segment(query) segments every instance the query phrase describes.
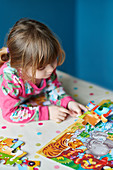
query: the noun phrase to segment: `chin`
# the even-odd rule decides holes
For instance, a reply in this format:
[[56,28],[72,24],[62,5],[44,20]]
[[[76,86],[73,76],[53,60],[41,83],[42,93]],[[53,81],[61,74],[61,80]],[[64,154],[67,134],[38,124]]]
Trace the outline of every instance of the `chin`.
[[51,76],[46,76],[45,79],[49,78]]

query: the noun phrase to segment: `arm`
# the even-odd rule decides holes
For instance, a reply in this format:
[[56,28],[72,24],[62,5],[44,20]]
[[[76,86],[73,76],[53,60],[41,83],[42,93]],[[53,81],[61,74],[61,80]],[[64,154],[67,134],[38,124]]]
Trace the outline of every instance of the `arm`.
[[[51,102],[52,103],[60,107],[66,108],[65,109],[65,110],[61,108],[57,108],[57,112],[57,113],[56,114],[54,110],[55,110],[55,106],[50,106],[49,109],[50,114],[50,118],[53,117],[52,111],[56,117],[58,117],[59,120],[64,120],[66,118],[66,114],[70,114],[71,116],[75,117],[80,114],[82,114],[82,110],[87,111],[87,109],[81,104],[75,101],[72,97],[67,94],[66,93],[61,85],[61,84],[57,79],[56,71],[55,70],[49,79],[48,79],[47,83],[47,87],[46,91],[47,97]],[[63,116],[63,118],[61,117],[59,119],[58,114],[57,114],[58,112],[60,116]]]
[[50,102],[56,105],[61,106],[65,108],[67,108],[68,104],[70,101],[74,101],[74,99],[66,93],[60,82],[58,81],[56,71],[55,69],[51,76],[47,81],[46,95],[48,100],[52,101]]
[[24,94],[25,92],[24,84],[23,83],[18,77],[13,74],[9,73],[5,73],[1,75],[0,76],[1,81],[0,84],[0,93],[1,99],[0,106],[2,110],[2,112],[3,118],[10,122],[17,123],[25,123],[36,120],[47,120],[49,119],[48,112],[48,107],[46,106],[41,106],[33,107],[23,104],[21,104],[21,101],[20,96],[24,96],[27,94]]

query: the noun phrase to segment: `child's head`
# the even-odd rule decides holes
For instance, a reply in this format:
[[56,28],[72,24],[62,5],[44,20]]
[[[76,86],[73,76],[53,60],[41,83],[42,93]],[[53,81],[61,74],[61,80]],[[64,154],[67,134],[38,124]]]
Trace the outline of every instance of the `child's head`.
[[49,64],[55,63],[54,62],[56,59],[57,61],[57,65],[61,65],[63,63],[65,56],[65,54],[60,45],[60,44],[53,33],[50,30],[47,26],[35,20],[24,18],[16,22],[16,23],[10,31],[9,36],[8,34],[7,46],[9,50],[10,59],[11,63],[11,66],[17,69],[20,69],[21,67],[22,73],[24,76],[26,74],[30,67],[32,71],[32,77],[31,79],[34,83],[35,81],[35,77],[37,68],[39,70],[44,68]]

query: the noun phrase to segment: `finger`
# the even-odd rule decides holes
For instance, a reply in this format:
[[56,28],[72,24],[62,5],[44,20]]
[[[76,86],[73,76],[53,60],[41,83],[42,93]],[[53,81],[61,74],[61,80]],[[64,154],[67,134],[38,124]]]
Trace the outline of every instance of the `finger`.
[[62,122],[62,120],[58,118],[56,119],[56,123],[58,123]]
[[60,106],[59,111],[69,114],[70,114],[70,111],[62,107],[61,108]]
[[73,115],[74,113],[80,115],[82,114],[82,111],[79,106],[75,109],[77,110],[72,111]]
[[77,117],[76,118],[80,116],[81,116],[82,113],[77,113],[73,111],[70,115],[73,117]]
[[72,111],[70,115],[70,116],[74,117],[78,117],[79,116],[76,112]]
[[60,112],[57,119],[56,118],[56,122],[60,122],[66,119],[67,118],[67,114]]
[[59,116],[66,117],[67,117],[67,113],[61,112],[59,112]]
[[84,105],[80,104],[79,103],[79,107],[84,111],[88,111],[88,110]]
[[59,115],[58,119],[60,119],[62,121],[66,119],[66,117],[62,116]]

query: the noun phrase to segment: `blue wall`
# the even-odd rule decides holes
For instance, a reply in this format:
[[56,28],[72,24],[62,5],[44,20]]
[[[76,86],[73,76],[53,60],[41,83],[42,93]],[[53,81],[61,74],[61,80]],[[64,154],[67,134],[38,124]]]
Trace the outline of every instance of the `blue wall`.
[[55,32],[63,47],[66,53],[66,58],[65,62],[62,66],[57,68],[79,78],[89,81],[102,86],[113,90],[113,45],[113,0],[25,0],[19,1],[11,0],[0,0],[0,47],[4,46],[4,41],[5,37],[9,30],[13,25],[16,21],[23,17],[27,17],[35,19],[40,21],[48,25],[50,29]]
[[76,29],[75,40],[76,43],[75,48],[75,53],[76,59],[75,63],[76,67],[76,76],[80,78],[97,84],[102,86],[113,90],[113,0],[76,0],[76,4],[75,6],[76,10],[75,17],[76,15],[75,22]]

